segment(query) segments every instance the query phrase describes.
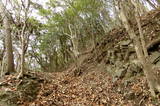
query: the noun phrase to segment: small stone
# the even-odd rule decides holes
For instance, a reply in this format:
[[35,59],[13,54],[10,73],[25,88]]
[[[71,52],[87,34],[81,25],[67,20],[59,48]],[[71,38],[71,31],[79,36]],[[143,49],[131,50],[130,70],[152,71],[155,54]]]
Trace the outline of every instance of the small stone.
[[107,100],[105,99],[100,100],[103,102],[101,103],[105,103],[103,104],[107,103]]
[[131,42],[131,40],[125,40],[127,41],[122,41],[118,43],[122,46],[128,46]]

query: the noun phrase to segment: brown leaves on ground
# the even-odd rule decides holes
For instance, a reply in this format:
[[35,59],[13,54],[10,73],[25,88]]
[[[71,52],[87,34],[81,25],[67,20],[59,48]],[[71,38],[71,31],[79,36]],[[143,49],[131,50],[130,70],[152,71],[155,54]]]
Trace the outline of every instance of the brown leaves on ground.
[[147,86],[146,81],[143,76],[139,77],[138,77],[133,80],[123,81],[124,80],[119,80],[115,82],[112,82],[112,78],[108,76],[106,72],[98,71],[87,72],[86,74],[79,77],[74,77],[67,73],[68,72],[52,73],[48,74],[50,77],[45,83],[41,84],[41,89],[37,96],[37,98],[34,102],[26,103],[24,104],[27,106],[131,106],[136,105],[134,106],[141,105],[145,105],[145,104],[153,106],[158,104],[158,102],[154,102],[159,99],[152,99],[149,95],[148,87]]
[[[96,64],[101,63],[104,58],[107,54],[106,53],[110,47],[112,49],[118,42],[124,39],[127,39],[127,34],[123,27],[118,29],[111,30],[101,42],[97,43],[96,50],[91,52],[82,62],[81,67],[85,69],[81,70],[84,72],[81,76],[77,77],[74,76],[70,73],[74,70],[74,66],[66,71],[54,73],[36,73],[37,77],[44,80],[40,82],[40,80],[37,81],[38,85],[38,92],[35,99],[31,101],[27,101],[26,99],[21,100],[20,98],[19,100],[22,106],[160,106],[160,96],[156,99],[150,97],[150,94],[145,77],[138,75],[126,80],[121,79],[116,81],[113,81],[111,76],[107,74],[107,72],[102,71]],[[159,26],[160,18],[160,10],[156,10],[149,13],[141,19],[142,23],[142,27],[145,35],[148,42],[159,37],[160,31],[160,24]],[[4,81],[0,81],[0,90],[7,89],[13,92],[17,90],[17,86],[21,85],[21,80],[14,79],[14,76],[7,76]],[[7,88],[2,87],[7,85]],[[137,30],[136,25],[135,26],[135,30]],[[32,80],[36,80],[34,77]],[[25,81],[25,79],[22,80]]]
[[[45,83],[41,83],[41,89],[38,94],[36,99],[34,102],[26,103],[26,105],[37,106],[141,106],[145,105],[150,106],[160,106],[160,98],[156,99],[151,98],[148,86],[147,87],[147,82],[144,76],[135,76],[127,80],[118,80],[113,82],[112,77],[107,74],[107,72],[101,71],[103,70],[96,65],[102,62],[107,54],[106,52],[110,49],[113,49],[118,42],[127,39],[128,35],[124,28],[115,28],[108,33],[101,41],[102,42],[97,43],[95,50],[93,49],[91,53],[87,55],[87,56],[84,60],[80,66],[83,72],[82,76],[76,77],[70,74],[74,69],[73,67],[68,69],[68,70],[63,72],[46,74],[46,75],[42,74],[42,77],[47,77]],[[146,37],[147,44],[154,39],[157,39],[159,36],[160,30],[160,24],[159,26],[160,18],[160,10],[159,9],[150,12],[141,18],[143,32]],[[133,24],[136,34],[138,34],[138,30],[135,22]]]
[[[114,82],[113,82],[111,77],[105,72],[99,70],[95,70],[84,74],[81,75],[83,76],[76,77],[72,76],[69,72],[69,71],[53,73],[37,73],[34,77],[30,76],[27,80],[29,80],[30,77],[32,80],[37,80],[39,84],[37,87],[39,89],[35,99],[31,100],[30,103],[27,99],[23,99],[25,95],[21,95],[21,98],[18,98],[17,100],[18,105],[25,106],[136,106],[140,105],[141,106],[145,105],[156,106],[160,105],[159,100],[160,102],[160,98],[158,99],[154,99],[149,96],[150,95],[148,90],[147,83],[144,77],[142,76],[133,77],[133,79],[125,80],[118,80]],[[10,92],[16,93],[17,92],[15,91],[20,92],[22,91],[18,91],[17,86],[21,86],[22,82],[23,81],[27,79],[25,78],[20,80],[14,79],[17,78],[12,75],[8,76],[6,76],[3,81],[1,81],[0,85],[5,87],[1,87],[1,92],[4,88],[10,90]],[[22,89],[20,90],[24,90],[26,89]],[[28,96],[26,95],[26,97],[30,97]],[[40,79],[37,78],[39,77]]]

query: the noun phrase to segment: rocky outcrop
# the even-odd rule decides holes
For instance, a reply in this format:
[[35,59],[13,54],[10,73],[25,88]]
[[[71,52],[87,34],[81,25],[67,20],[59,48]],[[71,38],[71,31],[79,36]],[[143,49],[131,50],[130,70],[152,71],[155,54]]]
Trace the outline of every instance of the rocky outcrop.
[[37,76],[36,78],[34,75],[28,75],[30,74],[26,75],[25,76],[23,79],[17,80],[15,74],[13,77],[12,75],[6,76],[2,79],[1,78],[0,85],[0,106],[2,105],[3,106],[12,106],[23,105],[24,100],[26,102],[31,102],[36,99],[38,91],[40,90],[40,85],[43,80]]

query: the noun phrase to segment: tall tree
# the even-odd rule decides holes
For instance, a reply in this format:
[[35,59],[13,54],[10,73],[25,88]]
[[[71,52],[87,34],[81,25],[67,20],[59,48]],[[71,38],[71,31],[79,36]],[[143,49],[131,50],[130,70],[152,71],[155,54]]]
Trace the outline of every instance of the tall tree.
[[155,97],[156,96],[155,93],[156,90],[160,92],[160,85],[159,80],[154,73],[154,68],[150,61],[148,57],[147,49],[145,45],[144,37],[142,31],[141,24],[140,24],[138,7],[137,6],[136,1],[132,0],[131,0],[133,7],[134,5],[135,11],[132,12],[135,14],[135,19],[138,25],[139,30],[139,34],[141,35],[138,36],[135,34],[134,29],[130,24],[127,17],[126,12],[124,5],[123,5],[125,1],[121,0],[119,3],[120,12],[120,16],[125,28],[126,28],[127,32],[128,32],[128,34],[132,40],[133,40],[135,49],[137,56],[143,67],[144,73],[146,76],[148,83],[148,84],[150,88],[151,95]]
[[[24,14],[24,18],[22,24],[22,28],[20,32],[21,46],[21,63],[20,68],[21,66],[20,71],[20,72],[17,78],[23,77],[24,71],[25,57],[26,50],[24,49],[28,49],[25,47],[28,47],[29,34],[27,33],[26,32],[27,26],[27,22],[29,17],[28,16],[29,12],[28,14],[30,6],[30,0],[23,0],[25,1],[21,0],[21,5],[20,9],[21,7],[24,11],[23,10]],[[27,45],[26,43],[27,40]]]
[[11,22],[10,17],[11,17],[9,13],[4,5],[2,1],[0,1],[0,9],[1,15],[3,18],[4,29],[5,41],[6,48],[7,58],[7,70],[6,68],[7,73],[11,73],[14,72],[14,59],[13,55],[12,42],[11,30],[11,26],[9,25],[11,25],[10,20]]

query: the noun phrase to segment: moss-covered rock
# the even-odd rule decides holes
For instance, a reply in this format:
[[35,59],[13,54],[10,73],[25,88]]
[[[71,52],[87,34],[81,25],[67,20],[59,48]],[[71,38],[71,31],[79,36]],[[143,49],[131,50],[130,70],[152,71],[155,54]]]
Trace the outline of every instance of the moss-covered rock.
[[4,87],[4,85],[0,87],[0,106],[16,106],[22,104],[24,102],[31,102],[35,100],[37,96],[38,90],[39,92],[40,87],[39,84],[40,86],[39,78],[29,78],[27,77],[19,80],[15,79],[14,78],[10,80],[11,82],[4,81],[5,83],[9,83],[11,84],[6,84]]
[[17,105],[18,97],[19,97],[16,92],[9,91],[1,90],[0,93],[0,104],[3,106],[16,106]]
[[17,87],[19,94],[20,92],[21,99],[27,101],[31,102],[32,101],[35,99],[36,99],[37,93],[39,90],[39,85],[38,81],[34,80],[31,80],[30,79],[26,80],[22,81],[22,82],[18,87],[18,89]]

